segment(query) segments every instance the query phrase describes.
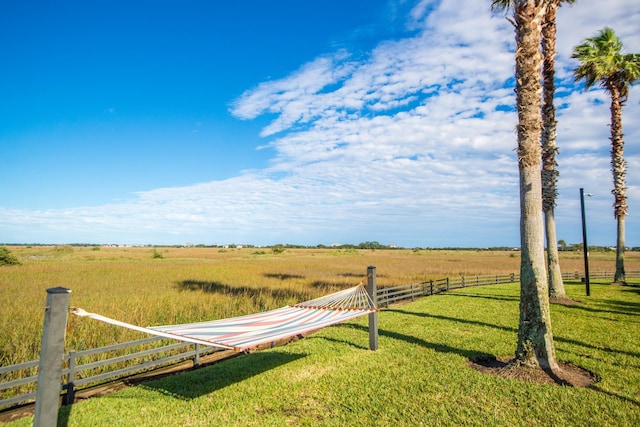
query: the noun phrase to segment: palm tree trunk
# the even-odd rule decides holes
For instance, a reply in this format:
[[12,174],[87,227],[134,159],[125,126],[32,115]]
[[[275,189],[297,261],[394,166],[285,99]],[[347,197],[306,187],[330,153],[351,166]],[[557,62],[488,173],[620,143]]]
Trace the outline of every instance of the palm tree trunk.
[[554,0],[547,3],[542,31],[543,77],[544,82],[542,116],[543,125],[542,136],[542,186],[543,208],[545,215],[545,230],[547,246],[547,263],[550,298],[565,298],[566,294],[560,268],[556,237],[556,230],[554,210],[556,204],[557,190],[557,164],[555,157],[558,152],[556,141],[557,122],[555,116],[554,96],[555,90],[556,22],[557,10],[559,6],[559,0]]
[[616,269],[614,277],[614,282],[624,282],[626,279],[624,264],[625,240],[625,229],[624,224],[628,208],[626,200],[626,163],[624,159],[624,144],[622,132],[622,102],[618,88],[614,85],[610,86],[611,98],[611,161],[614,184],[614,188],[612,192],[614,195],[614,215],[617,220],[616,263]]
[[626,283],[626,274],[624,264],[625,242],[625,217],[622,216],[617,218],[617,233],[616,256],[616,269],[614,277],[614,282],[622,283]]
[[543,368],[557,369],[549,309],[548,286],[544,255],[544,230],[542,218],[541,151],[540,143],[541,131],[540,99],[541,89],[540,81],[542,60],[539,50],[542,20],[545,9],[545,0],[516,0],[514,6],[514,18],[516,25],[516,100],[518,111],[518,127],[517,125],[521,218],[520,224],[521,240],[521,270],[520,315],[516,359],[525,364],[539,366]]
[[566,293],[559,263],[559,256],[556,236],[556,232],[554,210],[545,211],[545,230],[547,245],[547,269],[549,285],[549,297],[557,299],[566,297]]

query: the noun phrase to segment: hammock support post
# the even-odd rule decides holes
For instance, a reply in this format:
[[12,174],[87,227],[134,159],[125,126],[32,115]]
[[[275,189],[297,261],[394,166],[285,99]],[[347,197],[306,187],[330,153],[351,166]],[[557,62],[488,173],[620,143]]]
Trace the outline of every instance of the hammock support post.
[[[378,311],[374,311],[368,314],[369,320],[369,348],[374,351],[378,349]],[[376,266],[369,266],[367,269],[367,291],[372,301],[377,305],[377,295],[376,272]]]
[[53,427],[57,426],[60,396],[62,368],[69,301],[71,290],[60,287],[48,288],[46,302],[40,360],[38,374],[34,418],[34,427]]

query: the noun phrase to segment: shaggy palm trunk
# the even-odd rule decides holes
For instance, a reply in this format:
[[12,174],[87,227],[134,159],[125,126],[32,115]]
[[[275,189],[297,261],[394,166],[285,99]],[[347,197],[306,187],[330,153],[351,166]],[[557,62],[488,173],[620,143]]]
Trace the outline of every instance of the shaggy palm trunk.
[[541,156],[540,140],[541,134],[541,124],[540,105],[541,85],[540,81],[542,60],[539,49],[541,33],[541,25],[544,12],[545,0],[516,0],[514,8],[514,18],[516,26],[516,100],[518,112],[518,148],[521,218],[520,224],[521,240],[521,273],[520,314],[516,358],[522,363],[539,366],[543,368],[557,369],[550,318],[547,276],[544,255],[544,239],[542,215]]
[[612,191],[614,195],[614,215],[617,220],[616,263],[616,269],[614,279],[615,282],[624,282],[626,279],[624,264],[625,240],[625,228],[624,224],[628,208],[626,200],[626,166],[624,158],[624,144],[622,132],[622,103],[619,90],[615,85],[610,88],[611,96],[611,162],[613,175],[614,187]]
[[555,216],[554,212],[557,194],[557,164],[555,157],[558,152],[556,144],[556,135],[557,123],[555,116],[554,96],[555,92],[555,62],[556,50],[555,46],[556,36],[556,17],[558,6],[558,0],[548,2],[542,30],[543,74],[544,82],[542,116],[543,123],[542,138],[542,187],[543,207],[545,222],[545,230],[547,246],[547,267],[549,286],[549,293],[551,298],[564,298],[566,294],[560,268],[556,236]]

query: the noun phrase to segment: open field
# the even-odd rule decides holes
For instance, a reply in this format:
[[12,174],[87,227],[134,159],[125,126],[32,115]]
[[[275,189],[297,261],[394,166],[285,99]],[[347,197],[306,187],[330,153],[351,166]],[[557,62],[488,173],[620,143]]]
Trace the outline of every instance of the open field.
[[[44,303],[47,288],[61,286],[72,290],[70,305],[139,325],[175,324],[229,317],[266,310],[302,301],[357,284],[364,280],[367,266],[377,266],[378,287],[392,286],[461,275],[518,273],[519,269],[519,251],[435,250],[376,250],[288,249],[278,254],[267,248],[224,249],[212,248],[130,248],[58,246],[46,247],[19,247],[8,248],[21,260],[22,265],[0,267],[0,319],[6,331],[0,337],[0,363],[5,366],[39,358]],[[71,316],[67,336],[68,349],[80,350],[141,338],[143,334]],[[614,253],[593,253],[590,262],[591,271],[614,269]],[[583,271],[582,253],[561,252],[562,271]],[[627,270],[640,270],[640,253],[630,251],[627,255]]]
[[[601,281],[592,282],[592,297],[584,297],[584,286],[577,282],[567,282],[568,295],[584,304],[571,307],[552,305],[553,330],[558,358],[594,372],[601,379],[587,389],[529,383],[487,375],[470,368],[467,363],[473,358],[514,355],[517,339],[519,289],[517,284],[494,285],[461,289],[420,299],[412,303],[394,306],[380,313],[380,349],[369,352],[366,317],[322,330],[293,344],[233,358],[211,366],[167,377],[61,408],[57,425],[88,426],[228,425],[241,426],[325,425],[330,426],[551,426],[631,426],[640,424],[640,321],[640,285],[637,280],[630,286],[611,286]],[[8,424],[13,427],[32,425],[32,416]]]

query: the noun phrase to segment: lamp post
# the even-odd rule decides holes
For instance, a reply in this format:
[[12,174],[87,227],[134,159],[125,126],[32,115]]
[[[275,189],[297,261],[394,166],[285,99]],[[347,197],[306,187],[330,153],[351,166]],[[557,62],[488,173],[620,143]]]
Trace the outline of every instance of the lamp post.
[[[583,248],[585,277],[586,296],[590,296],[590,283],[589,274],[588,251],[587,237],[586,226],[585,209],[584,198],[584,189],[580,188],[581,215],[582,221]],[[588,192],[586,195],[590,197],[593,195]]]

